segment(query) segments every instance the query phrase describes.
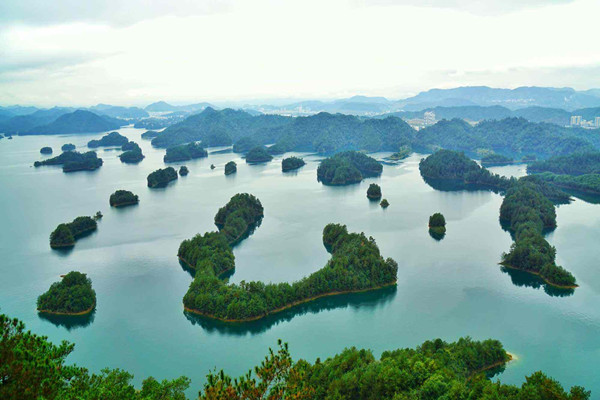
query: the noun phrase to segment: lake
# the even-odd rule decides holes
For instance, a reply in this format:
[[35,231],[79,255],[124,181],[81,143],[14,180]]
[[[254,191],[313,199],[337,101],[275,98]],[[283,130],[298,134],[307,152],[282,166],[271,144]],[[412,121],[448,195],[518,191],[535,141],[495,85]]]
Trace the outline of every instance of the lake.
[[[419,176],[417,154],[396,165],[384,165],[383,175],[346,187],[327,187],[316,181],[319,156],[301,154],[308,164],[296,172],[281,173],[281,155],[268,164],[248,165],[235,153],[210,154],[208,158],[169,165],[187,165],[191,173],[162,189],[148,189],[146,175],[163,166],[164,150],[154,148],[139,136],[144,130],[123,127],[120,132],[141,145],[146,158],[138,165],[121,164],[118,150],[97,150],[105,164],[97,171],[64,174],[60,167],[31,167],[34,161],[45,158],[38,149],[50,145],[58,156],[62,144],[71,142],[83,151],[88,140],[102,135],[34,136],[0,140],[0,274],[0,312],[22,319],[33,332],[46,335],[55,343],[65,339],[77,344],[68,361],[98,372],[105,367],[122,368],[134,374],[136,386],[149,375],[162,379],[186,375],[192,379],[190,398],[201,389],[206,373],[215,366],[237,377],[259,362],[280,338],[289,343],[293,358],[323,359],[351,346],[372,349],[377,357],[384,350],[413,346],[438,337],[451,342],[462,336],[499,339],[516,358],[495,379],[520,385],[525,376],[540,369],[566,386],[583,385],[597,396],[600,390],[597,368],[600,357],[600,276],[598,272],[600,225],[599,205],[579,200],[557,208],[558,228],[546,237],[557,249],[557,263],[573,273],[581,286],[571,293],[547,290],[532,275],[504,272],[498,264],[502,253],[513,243],[509,233],[501,229],[498,219],[502,197],[490,191],[436,191]],[[323,267],[330,257],[322,243],[322,229],[331,222],[347,224],[349,232],[364,232],[375,239],[384,257],[393,257],[399,264],[397,287],[366,293],[327,298],[248,324],[226,324],[183,314],[182,299],[192,279],[175,257],[181,240],[215,229],[213,216],[235,193],[250,192],[260,199],[266,212],[260,228],[235,248],[236,269],[230,281],[257,280],[278,282],[297,280]],[[74,320],[41,318],[36,311],[36,300],[60,275],[75,269],[91,277],[98,300],[94,315]],[[98,211],[104,214],[96,232],[78,241],[71,251],[51,250],[48,236],[58,224]],[[141,198],[138,206],[110,209],[109,195],[118,189],[131,190]],[[436,211],[445,214],[448,229],[444,240],[437,241],[428,234],[428,217]],[[368,185],[376,181],[391,205],[385,210],[365,197]],[[490,168],[497,173],[520,176],[526,173],[524,165]],[[224,164],[232,159],[238,163],[238,173],[224,177]]]

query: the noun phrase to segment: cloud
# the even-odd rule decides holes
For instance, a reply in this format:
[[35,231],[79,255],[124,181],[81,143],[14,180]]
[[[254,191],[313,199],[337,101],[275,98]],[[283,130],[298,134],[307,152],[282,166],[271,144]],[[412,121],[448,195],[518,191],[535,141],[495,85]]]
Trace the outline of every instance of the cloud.
[[53,25],[83,22],[116,26],[128,26],[144,20],[167,16],[177,16],[182,17],[218,13],[227,11],[231,5],[230,0],[1,0],[0,5],[0,25],[14,24],[33,25]]
[[361,5],[386,6],[404,6],[427,7],[449,9],[471,13],[477,15],[490,16],[504,14],[518,11],[526,9],[571,3],[576,0],[353,0],[354,4]]

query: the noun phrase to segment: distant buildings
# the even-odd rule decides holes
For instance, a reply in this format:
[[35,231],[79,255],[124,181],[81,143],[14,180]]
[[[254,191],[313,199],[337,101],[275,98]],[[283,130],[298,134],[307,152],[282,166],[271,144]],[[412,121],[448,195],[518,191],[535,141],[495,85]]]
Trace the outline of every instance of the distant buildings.
[[436,117],[434,112],[432,111],[426,111],[424,114],[424,124],[427,125],[432,125],[436,123]]
[[582,117],[583,116],[576,116],[574,115],[570,117],[570,124],[573,126],[577,126],[581,125]]
[[600,117],[594,117],[594,119],[589,121],[584,119],[580,116],[579,116],[574,115],[570,117],[570,126],[575,127],[580,127],[589,129],[600,128]]
[[595,117],[595,121],[594,125],[596,128],[600,128],[600,117]]

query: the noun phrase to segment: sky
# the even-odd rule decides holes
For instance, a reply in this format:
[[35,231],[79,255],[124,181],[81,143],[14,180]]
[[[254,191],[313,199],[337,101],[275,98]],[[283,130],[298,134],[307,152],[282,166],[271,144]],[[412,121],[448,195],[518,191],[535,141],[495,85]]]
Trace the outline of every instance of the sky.
[[357,95],[384,96],[393,99],[405,98],[427,89],[474,85],[511,88],[522,86],[566,86],[581,90],[600,87],[600,55],[597,40],[600,35],[600,0],[216,0],[1,0],[0,5],[0,104],[86,106],[102,103],[125,105],[145,105],[161,99],[176,104],[206,101],[240,101],[279,98],[339,98]]

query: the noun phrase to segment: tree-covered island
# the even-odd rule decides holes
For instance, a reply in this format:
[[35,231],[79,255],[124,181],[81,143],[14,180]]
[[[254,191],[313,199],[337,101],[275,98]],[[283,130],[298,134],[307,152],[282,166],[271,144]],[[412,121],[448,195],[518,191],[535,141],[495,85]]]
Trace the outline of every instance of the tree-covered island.
[[97,140],[90,140],[87,144],[88,148],[109,147],[121,147],[129,141],[126,137],[122,135],[117,132],[112,132]]
[[35,167],[50,165],[62,165],[63,172],[70,172],[99,169],[103,163],[102,159],[97,157],[96,152],[92,151],[81,153],[74,151],[67,151],[55,157],[40,161],[36,161],[34,164]]
[[92,282],[85,274],[75,271],[71,271],[63,277],[61,281],[53,283],[47,292],[38,297],[37,304],[38,312],[63,315],[81,315],[90,313],[94,308],[96,304],[96,294],[92,287]]
[[363,178],[368,177],[377,176],[381,174],[383,166],[373,158],[366,155],[360,152],[352,151],[348,151],[336,154],[322,161],[317,169],[317,179],[324,184],[329,185],[344,185],[361,182]]
[[430,230],[431,231],[437,234],[445,234],[446,230],[446,224],[445,217],[440,213],[434,213],[434,214],[430,216],[428,225]]
[[249,150],[246,154],[245,158],[247,163],[260,163],[272,161],[273,157],[267,150],[264,146],[258,146]]
[[183,177],[183,176],[187,176],[189,174],[189,170],[187,166],[184,165],[180,167],[179,171],[179,175]]
[[139,145],[132,141],[130,141],[122,145],[121,149],[123,153],[119,155],[121,162],[126,163],[135,164],[141,162],[145,158]]
[[371,183],[367,191],[367,197],[372,200],[377,200],[381,199],[382,195],[381,188],[378,184],[372,183]]
[[500,154],[493,153],[486,155],[481,158],[481,165],[485,167],[499,166],[506,165],[514,163],[514,159]]
[[387,158],[388,160],[395,161],[399,161],[409,157],[412,152],[411,146],[405,145],[398,150],[400,151],[395,152],[388,157]]
[[293,157],[284,158],[282,161],[282,172],[285,172],[294,170],[298,169],[302,167],[306,164],[304,160],[303,159],[298,157],[292,156]]
[[53,151],[51,147],[45,146],[40,149],[40,153],[45,155],[52,154]]
[[147,178],[147,186],[150,188],[156,188],[167,187],[168,183],[179,178],[176,171],[173,167],[168,167],[163,169],[159,169],[149,174]]
[[380,206],[384,209],[388,208],[390,204],[388,200],[384,198],[380,203]]
[[161,133],[153,130],[149,130],[143,133],[142,132],[141,138],[144,139],[152,139],[158,136]]
[[234,161],[230,161],[226,163],[224,169],[224,174],[226,175],[230,175],[236,172],[237,172],[237,165]]
[[59,224],[55,230],[50,234],[50,246],[54,248],[71,247],[75,245],[75,241],[86,234],[97,229],[97,223],[94,218],[87,216],[81,216],[74,219],[72,222]]
[[117,190],[110,196],[109,201],[110,206],[115,207],[119,207],[137,204],[139,203],[139,199],[137,195],[136,195],[130,191],[124,190]]
[[208,153],[199,143],[193,142],[188,144],[167,148],[166,153],[163,159],[165,163],[175,162],[186,161],[194,159],[203,158],[208,156]]
[[68,151],[72,151],[76,149],[76,146],[74,144],[70,143],[66,143],[61,146],[61,150],[64,152]]
[[263,207],[259,199],[252,195],[247,193],[241,193],[233,196],[225,206],[219,209],[214,219],[215,224],[225,236],[231,245],[238,243],[248,233],[262,220],[264,213]]

